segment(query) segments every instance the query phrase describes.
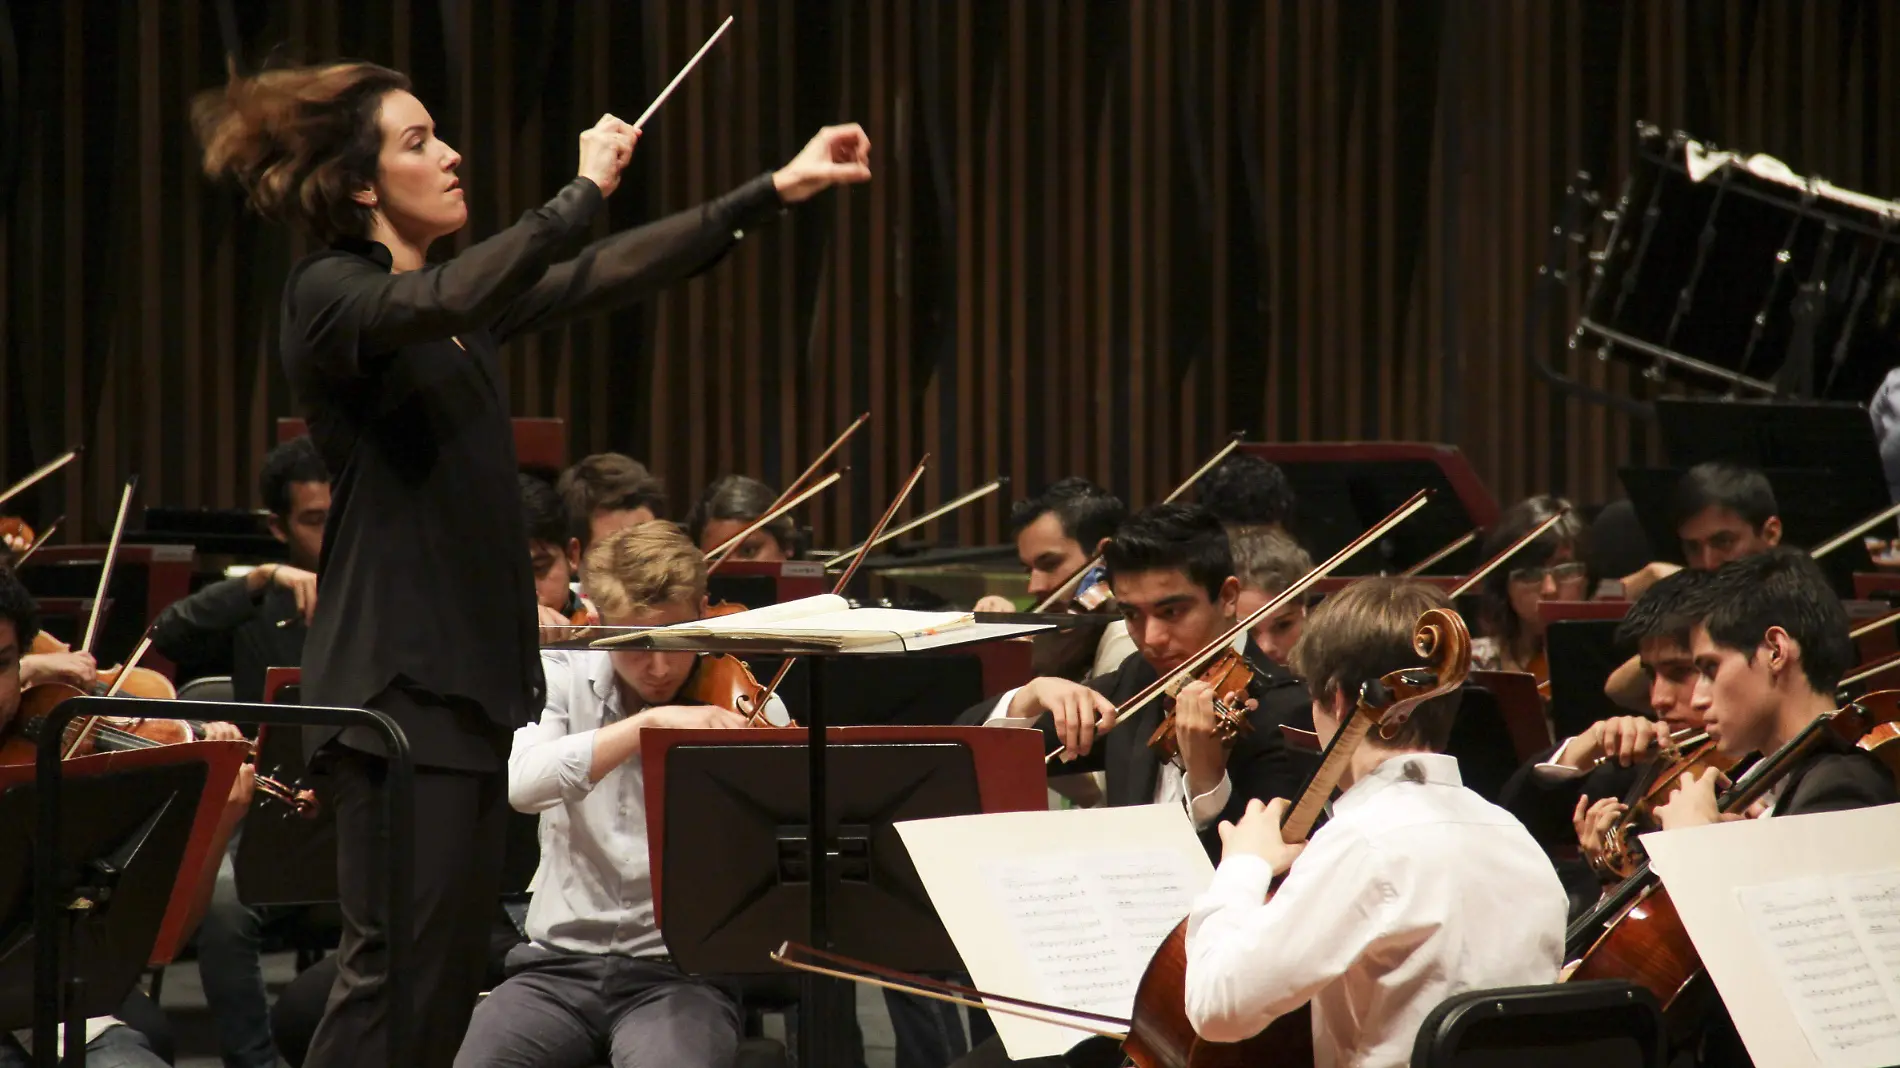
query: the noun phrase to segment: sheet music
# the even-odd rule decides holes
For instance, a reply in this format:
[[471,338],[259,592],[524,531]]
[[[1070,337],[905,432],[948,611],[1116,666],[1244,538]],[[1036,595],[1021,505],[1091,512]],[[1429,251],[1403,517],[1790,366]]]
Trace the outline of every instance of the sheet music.
[[[978,989],[1126,1020],[1142,972],[1167,933],[1186,916],[1194,897],[1208,886],[1214,871],[1181,804],[1080,810],[1014,812],[902,822],[896,826],[942,921]],[[1020,1059],[1061,1055],[1086,1036],[1084,1031],[995,1012],[991,1017],[1010,1057]],[[1115,1029],[1109,1024],[1078,1020],[1090,1029]]]
[[1184,919],[1198,889],[1178,854],[1148,850],[1087,854],[1051,859],[990,862],[982,866],[985,880],[1020,943],[1041,988],[1030,999],[1125,1018],[1132,1012],[1136,988],[1149,959],[1170,931]]
[[1900,1063],[1900,868],[1857,875],[1811,878],[1740,887],[1734,892],[1819,1063],[1828,1068],[1880,1068]]

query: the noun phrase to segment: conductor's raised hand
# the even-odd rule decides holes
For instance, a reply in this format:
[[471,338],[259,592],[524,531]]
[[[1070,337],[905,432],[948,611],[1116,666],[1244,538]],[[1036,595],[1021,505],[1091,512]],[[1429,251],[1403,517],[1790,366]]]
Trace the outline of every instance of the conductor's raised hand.
[[580,161],[578,174],[595,182],[604,197],[611,196],[618,186],[622,172],[631,159],[640,132],[612,114],[604,114],[595,126],[580,135]]
[[773,174],[774,184],[782,200],[788,204],[799,203],[836,184],[855,184],[869,181],[872,177],[869,162],[872,144],[860,125],[852,124],[823,127],[792,160]]

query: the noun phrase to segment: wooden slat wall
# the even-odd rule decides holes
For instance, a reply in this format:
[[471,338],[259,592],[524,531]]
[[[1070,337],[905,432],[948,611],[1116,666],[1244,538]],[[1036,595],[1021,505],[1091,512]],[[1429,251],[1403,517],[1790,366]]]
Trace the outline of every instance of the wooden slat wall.
[[[1505,499],[1548,488],[1589,500],[1614,494],[1614,467],[1648,451],[1648,435],[1622,415],[1555,394],[1531,372],[1526,345],[1561,353],[1561,323],[1526,341],[1531,288],[1568,175],[1586,168],[1612,195],[1626,170],[1637,119],[1781,158],[1852,189],[1900,194],[1900,9],[1846,0],[1758,4],[1576,0],[1122,0],[733,0],[725,7],[684,0],[295,0],[230,6],[244,58],[362,56],[407,69],[465,163],[473,222],[454,247],[504,226],[571,175],[575,134],[605,109],[633,116],[729,9],[738,25],[649,127],[600,233],[695,204],[790,156],[821,123],[857,118],[875,138],[875,185],[822,199],[745,242],[726,264],[645,306],[513,346],[509,384],[516,413],[567,418],[575,453],[615,447],[652,462],[673,485],[678,512],[709,478],[735,469],[782,481],[860,410],[876,417],[853,450],[848,485],[812,512],[821,542],[849,540],[924,452],[934,457],[925,497],[937,501],[1002,473],[1019,493],[1069,472],[1100,478],[1139,503],[1159,495],[1232,429],[1275,440],[1395,438],[1457,441]],[[125,474],[140,472],[145,502],[247,506],[273,419],[295,411],[273,352],[279,287],[303,242],[263,226],[198,176],[186,118],[189,94],[221,78],[220,0],[8,4],[24,67],[0,225],[1,467],[16,476],[72,441],[89,446],[82,471],[19,503],[30,517],[69,513],[74,536],[96,537]],[[995,496],[932,534],[969,540],[999,538],[1007,501]],[[1591,384],[1628,392],[1625,370],[1583,360],[1571,369]]]

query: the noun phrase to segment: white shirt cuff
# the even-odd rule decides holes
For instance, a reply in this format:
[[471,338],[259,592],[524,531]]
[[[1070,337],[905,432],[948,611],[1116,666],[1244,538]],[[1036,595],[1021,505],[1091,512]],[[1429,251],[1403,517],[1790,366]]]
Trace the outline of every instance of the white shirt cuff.
[[1256,906],[1265,903],[1273,876],[1271,866],[1265,859],[1249,853],[1238,853],[1223,857],[1205,894],[1208,899],[1225,905]]
[[1192,797],[1188,806],[1188,811],[1197,831],[1204,831],[1216,821],[1231,799],[1232,785],[1229,777],[1224,771],[1221,779],[1211,790]]
[[1564,740],[1548,760],[1534,765],[1533,774],[1541,780],[1554,782],[1567,781],[1583,776],[1587,770],[1570,766],[1560,762],[1568,749],[1576,740],[1576,735]]
[[985,725],[995,724],[999,721],[1007,720],[1014,721],[1006,725],[1019,725],[1021,720],[1008,714],[1011,703],[1022,687],[1017,687],[1004,692],[997,700],[996,704],[984,721]]

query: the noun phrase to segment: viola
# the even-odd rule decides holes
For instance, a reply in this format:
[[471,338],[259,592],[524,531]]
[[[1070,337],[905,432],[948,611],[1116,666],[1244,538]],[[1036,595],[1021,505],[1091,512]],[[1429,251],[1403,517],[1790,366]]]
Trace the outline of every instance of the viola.
[[[1247,692],[1255,677],[1254,672],[1242,654],[1230,648],[1218,656],[1191,679],[1208,683],[1214,689],[1215,737],[1225,746],[1253,730],[1245,703]],[[1179,745],[1175,729],[1174,698],[1189,682],[1191,676],[1182,676],[1166,698],[1167,710],[1162,721],[1150,737],[1148,745],[1166,761],[1176,761],[1179,756]],[[1228,704],[1228,697],[1238,698],[1235,704]]]
[[16,552],[23,552],[35,543],[37,536],[31,527],[21,518],[3,515],[0,519],[0,545],[4,545],[9,555]]

